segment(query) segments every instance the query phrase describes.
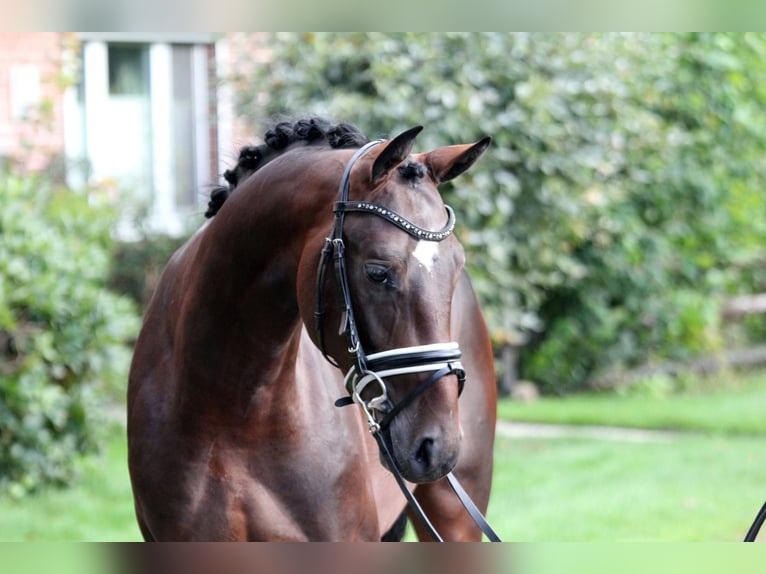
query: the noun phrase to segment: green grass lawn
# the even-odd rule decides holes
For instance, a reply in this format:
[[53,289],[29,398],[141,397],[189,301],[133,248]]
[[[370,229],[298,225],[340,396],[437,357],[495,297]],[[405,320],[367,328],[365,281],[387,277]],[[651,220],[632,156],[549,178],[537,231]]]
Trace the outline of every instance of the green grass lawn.
[[[604,424],[694,431],[669,440],[643,443],[573,438],[547,439],[498,437],[496,445],[496,472],[488,517],[505,541],[740,541],[766,496],[766,374],[753,374],[721,391],[655,398],[638,394],[545,399],[529,405],[502,401],[499,409],[503,419],[574,424]],[[67,490],[50,489],[19,501],[0,499],[0,541],[133,541],[141,539],[134,518],[126,461],[125,429],[115,428],[102,456],[92,458],[85,466],[81,481]]]
[[571,395],[561,398],[544,397],[532,403],[524,403],[502,398],[498,405],[498,416],[506,420],[520,422],[537,422],[579,425],[607,425],[649,429],[665,429],[747,435],[766,435],[766,372],[757,372],[735,377],[729,376],[715,382],[702,383],[685,392],[666,395],[656,395],[649,392],[632,391],[626,394],[611,392],[592,394]]
[[43,541],[52,542],[75,541],[139,541],[141,537],[133,514],[132,497],[127,468],[127,445],[123,427],[116,425],[110,432],[110,438],[102,454],[91,458],[83,464],[81,481],[68,489],[50,489],[18,501],[0,498],[0,541]]
[[763,437],[682,436],[674,440],[642,443],[581,439],[498,439],[495,462],[496,468],[488,518],[505,540],[522,541],[734,541],[742,539],[766,496],[766,442]]

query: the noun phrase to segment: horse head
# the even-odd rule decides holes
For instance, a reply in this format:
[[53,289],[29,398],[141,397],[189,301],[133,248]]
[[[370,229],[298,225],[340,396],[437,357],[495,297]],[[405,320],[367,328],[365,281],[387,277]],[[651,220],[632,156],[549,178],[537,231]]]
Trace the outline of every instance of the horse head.
[[[473,144],[442,147],[426,153],[411,154],[420,127],[415,127],[390,140],[375,144],[348,164],[346,172],[346,196],[336,203],[334,227],[319,263],[320,275],[315,294],[307,283],[317,275],[302,273],[306,300],[301,302],[302,315],[313,340],[346,373],[348,390],[364,408],[372,431],[382,433],[397,467],[406,480],[418,483],[435,481],[449,472],[457,462],[462,434],[458,411],[458,399],[463,373],[458,346],[453,342],[450,311],[453,294],[464,264],[464,250],[452,232],[455,214],[444,204],[437,186],[463,173],[483,154],[490,142],[489,136]],[[325,272],[333,258],[335,269]],[[310,258],[315,271],[318,259]]]

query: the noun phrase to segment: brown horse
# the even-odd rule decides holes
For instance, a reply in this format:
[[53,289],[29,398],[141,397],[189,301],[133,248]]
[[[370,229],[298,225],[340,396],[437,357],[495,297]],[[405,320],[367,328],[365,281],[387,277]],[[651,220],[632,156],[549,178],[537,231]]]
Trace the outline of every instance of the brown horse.
[[[435,526],[446,540],[479,540],[482,535],[442,477],[452,468],[481,510],[486,512],[491,482],[496,400],[492,355],[485,323],[463,267],[463,249],[444,221],[453,219],[436,188],[469,168],[487,148],[489,137],[473,144],[442,147],[430,152],[410,155],[418,128],[372,147],[355,161],[347,176],[349,199],[395,215],[388,218],[350,209],[340,229],[345,250],[346,284],[339,284],[333,271],[317,274],[328,237],[337,226],[338,215],[333,213],[340,181],[355,151],[329,145],[325,139],[286,145],[239,184],[217,214],[171,258],[150,304],[135,349],[128,390],[129,465],[139,526],[146,540],[382,540],[397,522],[406,504],[391,473],[382,466],[377,444],[367,429],[409,396],[408,404],[386,425],[386,439],[396,464]],[[462,351],[459,371],[450,370],[422,392],[413,395],[430,373],[407,372],[378,379],[388,400],[373,407],[376,384],[351,389],[367,416],[351,408],[335,408],[332,403],[346,392],[343,373],[359,371],[359,358],[403,351],[406,358],[419,349],[457,349]],[[340,293],[345,289],[352,302],[358,354],[349,353],[349,312]],[[394,217],[433,236],[419,239]],[[459,401],[458,377],[463,369],[467,379]],[[429,537],[418,523],[414,524],[422,540]]]

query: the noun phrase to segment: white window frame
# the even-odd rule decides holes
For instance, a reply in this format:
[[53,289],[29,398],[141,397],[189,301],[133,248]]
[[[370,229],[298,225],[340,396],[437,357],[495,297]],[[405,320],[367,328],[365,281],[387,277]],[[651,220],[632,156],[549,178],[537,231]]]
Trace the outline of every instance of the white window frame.
[[[200,189],[218,179],[211,172],[211,129],[218,127],[211,125],[209,93],[214,86],[209,86],[208,61],[208,46],[214,42],[213,34],[180,33],[176,34],[119,33],[79,33],[83,43],[84,93],[87,110],[79,109],[77,86],[69,87],[64,95],[65,122],[65,149],[67,157],[75,162],[81,161],[85,158],[91,162],[91,177],[93,181],[99,181],[110,175],[100,171],[100,154],[109,153],[111,146],[97,126],[108,119],[104,117],[109,90],[108,80],[108,47],[110,43],[140,43],[149,45],[150,98],[152,142],[152,188],[147,225],[153,230],[178,235],[188,230],[202,212],[205,201],[203,194],[196,194],[199,199],[192,207],[179,207],[176,203],[176,184],[174,174],[172,108],[173,104],[172,43],[192,44],[192,85],[194,106],[195,166],[195,179]],[[83,170],[73,169],[67,174],[70,185],[78,186],[85,183]]]

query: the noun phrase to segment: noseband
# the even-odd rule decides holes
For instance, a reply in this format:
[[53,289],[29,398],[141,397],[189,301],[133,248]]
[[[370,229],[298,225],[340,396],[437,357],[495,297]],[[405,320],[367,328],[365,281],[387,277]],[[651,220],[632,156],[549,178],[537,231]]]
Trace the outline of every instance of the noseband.
[[[375,438],[403,494],[433,539],[443,541],[429,520],[402,477],[386,440],[383,436],[396,415],[434,384],[447,375],[454,374],[458,380],[458,393],[462,393],[466,375],[460,359],[462,355],[457,342],[443,343],[397,348],[367,355],[362,347],[354,315],[345,257],[345,246],[343,238],[343,225],[346,212],[367,213],[380,217],[418,240],[443,241],[453,232],[456,217],[450,207],[446,205],[447,223],[442,229],[435,231],[422,228],[390,209],[373,203],[348,200],[351,170],[357,159],[385,140],[375,140],[360,148],[346,165],[339,187],[339,198],[334,207],[334,223],[331,235],[326,238],[319,263],[315,317],[315,327],[320,350],[328,361],[335,366],[340,366],[326,351],[324,339],[324,289],[327,270],[333,258],[342,307],[342,315],[339,333],[345,336],[349,352],[353,359],[353,365],[345,376],[345,385],[350,396],[335,401],[336,407],[357,403],[365,414],[370,432]],[[385,377],[429,372],[433,373],[395,405],[389,400]],[[489,540],[499,542],[499,538],[451,471],[446,478],[465,508]],[[367,400],[360,395],[371,385],[379,390],[379,394]],[[380,414],[381,419],[377,421],[376,412]]]
[[[331,236],[326,238],[321,257],[317,281],[316,332],[320,348],[326,359],[336,366],[339,364],[326,353],[324,338],[324,289],[326,273],[330,260],[334,258],[337,283],[341,294],[342,316],[339,332],[345,336],[354,363],[345,378],[345,386],[350,395],[336,402],[337,406],[358,403],[364,411],[371,433],[386,430],[396,415],[421,394],[444,376],[456,374],[461,393],[465,380],[465,373],[461,361],[461,352],[456,342],[398,348],[367,355],[362,346],[354,315],[346,263],[343,225],[346,213],[367,213],[380,217],[418,240],[441,241],[449,237],[455,227],[455,215],[450,207],[446,205],[447,223],[443,228],[435,231],[422,228],[392,210],[377,204],[361,201],[348,201],[350,173],[355,161],[384,140],[377,140],[367,144],[357,151],[346,166],[339,188],[339,198],[334,207],[334,224]],[[428,372],[434,373],[395,405],[391,404],[385,382],[386,377]],[[363,400],[361,394],[369,387],[377,387],[379,394],[371,399]],[[376,412],[383,417],[377,421]]]

